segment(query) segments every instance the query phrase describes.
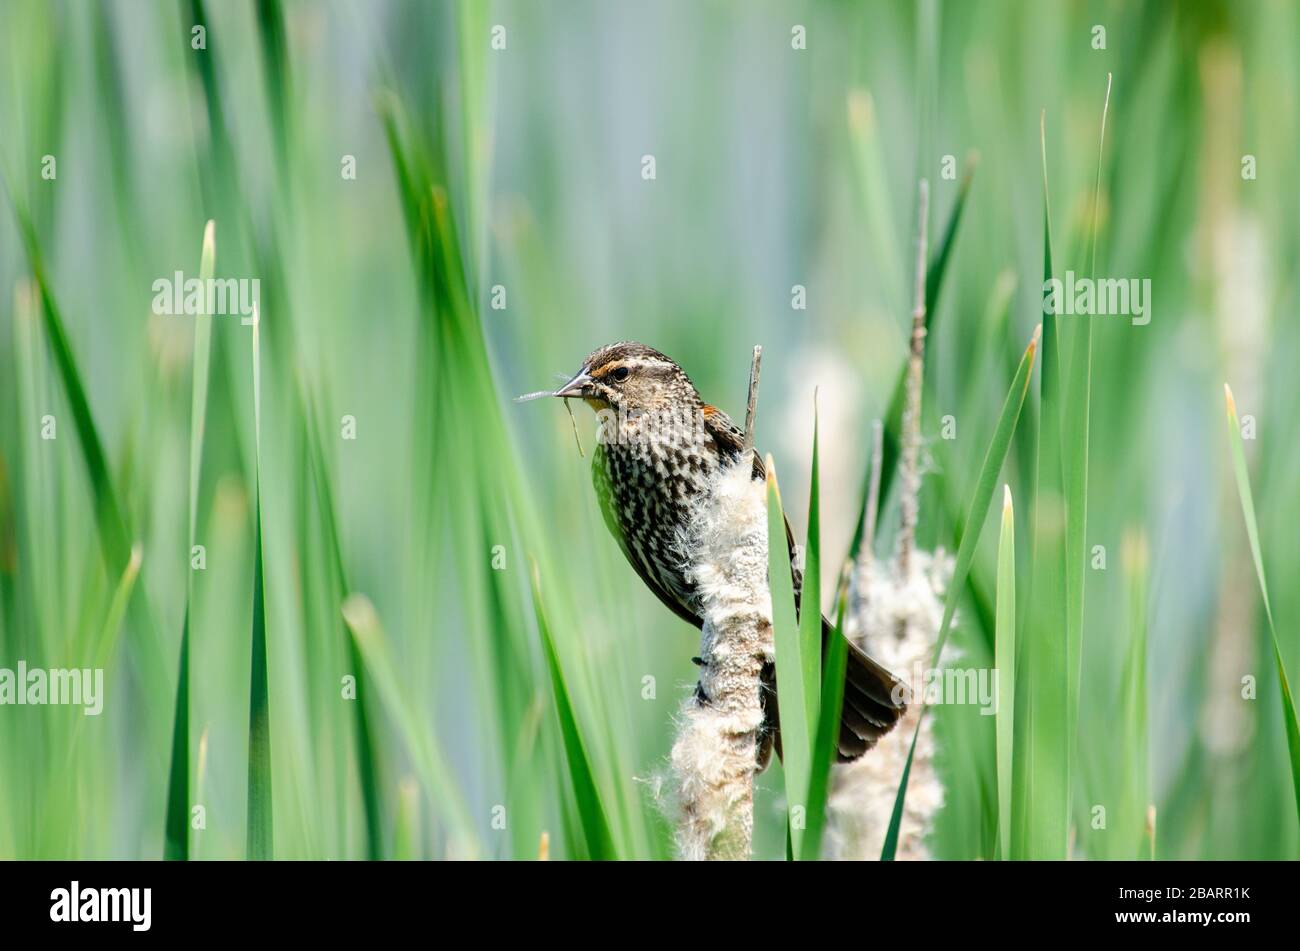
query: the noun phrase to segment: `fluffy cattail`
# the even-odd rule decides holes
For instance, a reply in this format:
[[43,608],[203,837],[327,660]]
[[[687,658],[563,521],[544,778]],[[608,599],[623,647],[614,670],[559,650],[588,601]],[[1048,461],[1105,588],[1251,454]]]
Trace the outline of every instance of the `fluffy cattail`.
[[702,621],[699,687],[683,706],[678,736],[671,753],[677,812],[677,843],[680,856],[689,860],[750,858],[753,826],[753,779],[758,766],[759,732],[764,720],[761,698],[763,666],[774,661],[771,603],[767,577],[767,509],[764,483],[753,481],[753,439],[762,348],[753,348],[743,451],[735,463],[718,471],[715,484],[691,519],[680,550],[694,553],[687,574],[701,597]]
[[[850,637],[888,668],[908,681],[930,665],[942,617],[944,594],[952,573],[952,561],[942,552],[913,551],[906,577],[900,574],[898,564],[867,560],[859,564],[854,583],[856,609],[848,624]],[[837,769],[829,803],[832,822],[827,854],[836,859],[874,859],[880,856],[899,784],[922,709],[921,696],[916,695],[903,719],[865,757]],[[944,788],[935,767],[936,751],[932,717],[925,717],[918,737],[901,822],[896,858],[901,859],[928,859],[926,838],[944,799]]]
[[749,858],[753,825],[753,788],[759,729],[764,719],[760,698],[762,667],[774,658],[770,595],[767,582],[767,520],[764,484],[752,480],[752,460],[747,453],[735,464],[719,472],[715,489],[691,521],[691,549],[698,554],[690,570],[702,600],[703,618],[699,688],[683,707],[671,758],[676,796],[678,850],[685,860]]

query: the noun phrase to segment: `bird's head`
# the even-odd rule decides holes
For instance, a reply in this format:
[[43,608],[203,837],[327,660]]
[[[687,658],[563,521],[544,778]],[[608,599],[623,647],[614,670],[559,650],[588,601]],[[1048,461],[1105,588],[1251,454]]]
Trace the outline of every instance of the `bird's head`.
[[638,414],[683,407],[696,408],[700,403],[699,396],[687,375],[675,362],[657,350],[636,342],[621,342],[599,348],[589,356],[577,374],[553,394],[557,397],[582,399],[598,412],[610,408],[625,414]]

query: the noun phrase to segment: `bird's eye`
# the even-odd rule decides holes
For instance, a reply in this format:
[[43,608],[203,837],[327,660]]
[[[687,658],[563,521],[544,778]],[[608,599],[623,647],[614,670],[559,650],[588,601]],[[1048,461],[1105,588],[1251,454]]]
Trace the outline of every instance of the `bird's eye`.
[[620,366],[613,371],[612,375],[612,379],[617,382],[623,382],[628,378],[630,371],[628,367],[624,366]]

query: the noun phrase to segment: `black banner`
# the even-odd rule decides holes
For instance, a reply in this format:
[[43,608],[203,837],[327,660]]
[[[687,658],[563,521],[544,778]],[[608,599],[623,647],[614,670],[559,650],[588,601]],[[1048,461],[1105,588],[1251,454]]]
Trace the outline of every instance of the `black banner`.
[[685,919],[709,914],[703,895],[729,892],[755,907],[755,938],[762,938],[761,920],[813,927],[810,938],[828,928],[879,936],[882,923],[871,916],[887,915],[896,942],[972,928],[972,935],[1055,936],[1135,932],[1232,940],[1251,929],[1283,927],[1294,919],[1288,883],[1294,871],[1287,863],[894,863],[887,869],[834,864],[733,863],[724,867],[661,863],[605,865],[566,863],[253,863],[12,862],[0,864],[0,922],[6,936],[74,934],[78,940],[195,936],[207,938],[275,935],[285,928],[302,937],[374,936],[377,928],[413,928],[427,935],[431,920],[458,936],[468,927],[535,929],[539,938],[565,917],[586,925],[611,915],[668,933]]

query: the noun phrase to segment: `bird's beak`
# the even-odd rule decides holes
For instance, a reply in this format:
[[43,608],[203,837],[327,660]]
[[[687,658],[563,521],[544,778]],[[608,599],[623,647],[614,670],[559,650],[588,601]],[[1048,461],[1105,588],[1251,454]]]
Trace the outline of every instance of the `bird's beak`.
[[588,397],[593,380],[589,373],[588,368],[584,366],[573,378],[551,395],[561,398],[581,398]]

